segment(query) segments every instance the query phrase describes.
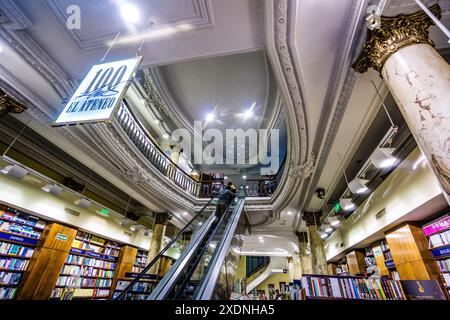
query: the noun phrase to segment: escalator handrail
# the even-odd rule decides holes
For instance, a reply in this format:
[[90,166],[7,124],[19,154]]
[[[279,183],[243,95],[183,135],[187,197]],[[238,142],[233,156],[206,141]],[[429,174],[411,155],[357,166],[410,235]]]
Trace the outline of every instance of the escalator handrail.
[[216,251],[211,259],[207,270],[196,293],[194,299],[199,300],[209,300],[212,294],[212,289],[215,285],[217,281],[219,269],[218,266],[222,266],[224,260],[229,249],[230,244],[241,215],[244,210],[245,197],[240,197],[236,206],[227,225],[220,243],[219,244]]
[[[199,254],[199,256],[198,260],[191,264],[190,268],[194,270],[189,270],[191,271],[195,271],[199,262],[200,262],[200,257],[202,257],[208,248],[210,244],[215,237],[226,216],[228,215],[230,207],[231,207],[232,203],[231,203],[229,204],[228,204],[223,213],[220,219],[214,228],[214,229],[212,233],[209,237],[207,241]],[[180,287],[177,291],[178,291],[175,295],[175,296],[176,301],[179,297],[179,293],[183,291],[186,285],[186,280]]]
[[177,235],[174,239],[169,242],[155,257],[131,282],[119,295],[119,296],[112,300],[121,300],[133,287],[137,282],[139,282],[143,275],[145,275],[148,271],[162,256],[175,242],[179,240],[180,236],[188,229],[197,218],[211,203],[216,197],[212,197],[202,208],[183,228]]

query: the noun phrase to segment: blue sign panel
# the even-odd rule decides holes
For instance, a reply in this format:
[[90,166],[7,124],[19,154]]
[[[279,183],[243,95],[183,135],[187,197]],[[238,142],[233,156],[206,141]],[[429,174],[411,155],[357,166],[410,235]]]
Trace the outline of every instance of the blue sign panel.
[[39,240],[40,239],[34,239],[26,237],[23,237],[19,235],[16,235],[8,233],[0,232],[0,239],[13,241],[16,242],[31,245],[37,245]]
[[450,245],[448,246],[447,246],[435,249],[432,250],[432,253],[435,258],[443,257],[444,256],[450,255]]
[[391,268],[395,267],[395,263],[394,263],[393,259],[388,259],[390,260],[385,260],[385,264],[386,268]]
[[117,259],[117,257],[110,256],[108,255],[104,255],[99,253],[91,252],[93,251],[88,251],[76,248],[71,248],[70,251],[72,253],[80,255],[86,255],[89,257],[101,259],[105,260],[116,261]]

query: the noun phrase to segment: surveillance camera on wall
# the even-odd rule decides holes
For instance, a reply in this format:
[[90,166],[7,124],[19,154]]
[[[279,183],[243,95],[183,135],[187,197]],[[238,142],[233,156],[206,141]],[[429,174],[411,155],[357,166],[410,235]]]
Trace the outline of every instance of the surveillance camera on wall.
[[320,199],[324,199],[325,195],[325,189],[323,188],[320,188],[316,189],[315,193]]

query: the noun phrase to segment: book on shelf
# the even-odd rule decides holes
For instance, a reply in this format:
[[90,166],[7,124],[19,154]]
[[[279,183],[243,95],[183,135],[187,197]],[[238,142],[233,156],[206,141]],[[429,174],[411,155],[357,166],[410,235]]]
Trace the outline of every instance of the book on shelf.
[[26,270],[27,266],[28,266],[29,260],[25,260],[16,258],[8,258],[0,257],[0,269],[17,270],[22,271]]
[[17,290],[17,288],[15,287],[0,287],[0,300],[9,300],[13,299],[15,294]]
[[22,275],[21,273],[16,273],[4,271],[0,271],[0,284],[5,285],[18,285],[21,279]]
[[450,258],[446,258],[448,259],[436,260],[438,265],[441,272],[450,272]]
[[405,298],[400,283],[397,281],[375,278],[368,278],[348,277],[338,276],[340,277],[327,276],[305,275],[302,279],[302,287],[304,290],[306,298],[313,299],[319,299],[323,298],[328,299],[353,299],[376,300],[404,300]]

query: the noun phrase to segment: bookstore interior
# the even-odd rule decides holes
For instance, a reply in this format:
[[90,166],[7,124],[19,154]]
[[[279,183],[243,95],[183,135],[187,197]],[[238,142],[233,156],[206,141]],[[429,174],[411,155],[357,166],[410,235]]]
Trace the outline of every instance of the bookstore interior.
[[238,0],[115,1],[11,0],[0,2],[0,300],[347,300],[450,300],[450,0],[430,1],[409,0],[281,1]]

